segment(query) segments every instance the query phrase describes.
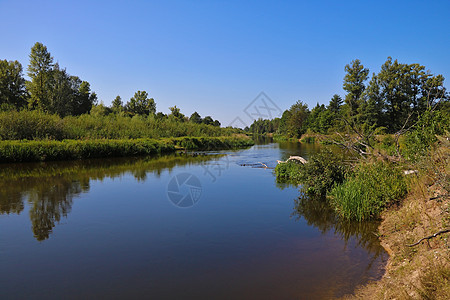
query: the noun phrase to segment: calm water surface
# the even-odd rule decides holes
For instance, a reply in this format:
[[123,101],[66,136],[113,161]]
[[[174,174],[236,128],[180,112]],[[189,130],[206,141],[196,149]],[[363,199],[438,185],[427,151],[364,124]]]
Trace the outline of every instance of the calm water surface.
[[[291,155],[308,156],[318,150],[314,146],[295,143],[255,145],[251,149],[192,155],[177,154],[156,158],[133,158],[33,164],[0,165],[0,299],[138,298],[161,299],[327,299],[351,293],[356,286],[381,277],[387,256],[373,233],[376,229],[376,223],[353,224],[337,222],[331,210],[322,203],[299,198],[299,190],[276,182],[272,168],[278,159],[285,159]],[[262,168],[261,162],[270,168]]]

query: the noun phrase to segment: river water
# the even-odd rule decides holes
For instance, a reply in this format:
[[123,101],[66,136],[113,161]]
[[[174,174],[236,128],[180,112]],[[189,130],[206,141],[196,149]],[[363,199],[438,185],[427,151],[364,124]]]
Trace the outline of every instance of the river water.
[[148,158],[123,158],[28,164],[0,165],[0,299],[110,299],[137,298],[160,299],[329,299],[350,293],[359,285],[381,277],[387,256],[374,234],[378,223],[359,224],[339,222],[328,207],[322,203],[300,198],[298,188],[276,182],[273,172],[277,160],[283,160],[292,155],[300,155],[306,158],[317,150],[318,146],[295,143],[270,143],[236,151],[178,154]]

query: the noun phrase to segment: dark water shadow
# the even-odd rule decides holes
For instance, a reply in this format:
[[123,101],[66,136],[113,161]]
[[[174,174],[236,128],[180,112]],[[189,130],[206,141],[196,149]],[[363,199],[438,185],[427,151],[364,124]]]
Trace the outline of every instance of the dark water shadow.
[[[304,219],[308,225],[317,228],[323,234],[332,233],[345,242],[345,247],[347,247],[350,241],[356,241],[356,246],[365,250],[369,256],[369,261],[365,269],[364,277],[373,278],[369,273],[373,273],[373,266],[381,261],[383,267],[386,263],[389,255],[381,245],[377,234],[380,221],[366,221],[362,222],[350,221],[341,218],[337,215],[332,207],[323,199],[310,197],[300,190],[300,196],[294,200],[294,208],[291,216],[296,220]],[[374,279],[380,279],[384,272],[384,267],[378,270]],[[343,296],[343,294],[339,294],[338,297]]]

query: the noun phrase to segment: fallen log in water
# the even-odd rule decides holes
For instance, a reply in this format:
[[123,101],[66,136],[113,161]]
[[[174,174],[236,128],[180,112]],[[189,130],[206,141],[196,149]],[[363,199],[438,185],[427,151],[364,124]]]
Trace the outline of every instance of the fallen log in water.
[[300,156],[291,156],[285,161],[283,161],[277,160],[278,164],[281,163],[286,163],[292,160],[298,161],[299,162],[303,164],[306,164],[307,162],[307,160]]

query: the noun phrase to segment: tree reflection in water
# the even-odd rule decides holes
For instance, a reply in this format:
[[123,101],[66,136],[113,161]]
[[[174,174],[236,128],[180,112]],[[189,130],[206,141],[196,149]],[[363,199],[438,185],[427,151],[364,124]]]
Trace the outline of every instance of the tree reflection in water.
[[371,268],[373,263],[381,256],[384,256],[386,253],[379,240],[376,234],[380,223],[377,221],[373,221],[357,222],[345,220],[337,216],[332,208],[328,205],[324,199],[311,198],[300,190],[300,196],[294,200],[294,210],[292,215],[298,220],[302,218],[306,220],[307,224],[315,227],[321,231],[324,234],[332,230],[333,232],[345,241],[346,247],[349,239],[354,239],[358,245],[372,255],[371,260],[367,267],[367,271]]
[[112,178],[120,177],[127,173],[132,175],[139,181],[145,181],[150,172],[159,178],[163,170],[170,170],[177,166],[201,163],[208,160],[219,159],[222,155],[203,155],[173,154],[156,157],[126,158],[85,160],[66,162],[56,162],[1,165],[0,171],[0,214],[21,214],[25,207],[26,202],[29,207],[29,215],[34,236],[39,242],[48,239],[54,227],[70,213],[74,199],[84,192],[88,192],[90,188],[90,180],[101,180],[107,177]]
[[34,236],[38,241],[42,241],[48,238],[55,224],[61,220],[61,217],[67,217],[67,215],[71,210],[74,197],[78,196],[81,192],[89,190],[89,180],[83,184],[78,181],[72,181],[66,178],[52,178],[50,182],[36,186],[34,189],[29,192],[28,203],[29,201],[30,207],[29,214],[32,225]]

